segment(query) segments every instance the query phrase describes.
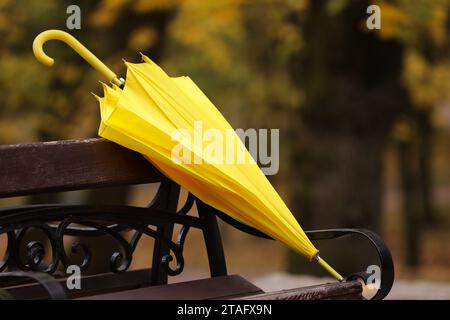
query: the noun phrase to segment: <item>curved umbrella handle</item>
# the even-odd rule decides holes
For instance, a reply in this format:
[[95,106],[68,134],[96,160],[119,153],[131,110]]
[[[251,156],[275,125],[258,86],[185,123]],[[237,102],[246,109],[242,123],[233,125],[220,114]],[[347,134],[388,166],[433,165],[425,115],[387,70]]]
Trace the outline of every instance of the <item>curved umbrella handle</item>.
[[90,51],[74,37],[68,33],[60,30],[48,30],[39,34],[35,39],[33,43],[33,52],[38,61],[47,66],[52,66],[54,63],[54,59],[48,56],[43,49],[43,45],[50,40],[58,40],[67,44],[91,65],[96,70],[104,76],[108,80],[119,86],[124,83],[116,76],[116,74],[112,71]]

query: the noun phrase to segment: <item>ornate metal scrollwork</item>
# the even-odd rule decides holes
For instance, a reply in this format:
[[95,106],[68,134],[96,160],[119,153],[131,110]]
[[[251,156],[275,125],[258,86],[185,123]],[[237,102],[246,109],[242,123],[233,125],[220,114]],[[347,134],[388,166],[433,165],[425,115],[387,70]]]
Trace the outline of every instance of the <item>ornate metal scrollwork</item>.
[[[124,206],[94,206],[72,205],[39,205],[27,206],[5,209],[0,209],[0,234],[7,234],[7,247],[3,258],[0,262],[0,271],[9,270],[37,271],[49,273],[54,273],[61,266],[67,267],[75,263],[67,250],[81,258],[78,264],[82,270],[88,268],[95,253],[82,240],[87,237],[111,237],[118,245],[119,249],[111,254],[109,263],[111,272],[124,272],[130,267],[133,258],[133,254],[142,236],[147,236],[161,241],[169,250],[169,254],[163,257],[161,263],[169,276],[179,275],[183,271],[184,265],[183,249],[186,237],[190,228],[202,228],[202,224],[199,218],[187,215],[195,202],[195,197],[189,194],[183,207],[176,213],[167,212],[157,209],[155,205],[158,201],[158,193],[151,205],[147,208]],[[175,242],[152,228],[169,223],[180,224],[181,228]],[[37,230],[44,235],[45,240],[30,239],[27,235],[31,230]],[[67,236],[77,237],[77,240],[70,244],[70,249],[66,248],[67,244],[65,240]],[[129,241],[124,232],[133,232]],[[172,260],[176,262],[174,267],[170,267]]]

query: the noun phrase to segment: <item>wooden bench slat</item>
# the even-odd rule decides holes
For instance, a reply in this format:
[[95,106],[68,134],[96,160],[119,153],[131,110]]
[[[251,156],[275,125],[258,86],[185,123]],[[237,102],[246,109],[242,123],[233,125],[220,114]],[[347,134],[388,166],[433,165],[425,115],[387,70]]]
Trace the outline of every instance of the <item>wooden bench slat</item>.
[[132,290],[127,290],[113,293],[91,296],[80,299],[95,300],[194,300],[217,299],[247,295],[253,295],[263,293],[262,290],[238,275],[230,275],[228,276],[222,276],[205,279],[197,280],[158,286],[149,287]]
[[236,299],[243,300],[325,300],[323,299],[330,300],[336,299],[343,300],[362,300],[362,284],[358,281],[340,282],[328,283],[319,285],[297,288],[265,293],[255,295],[251,295]]
[[156,182],[161,180],[162,174],[144,158],[139,154],[103,139],[86,139],[84,140],[73,140],[0,146],[0,198],[56,191],[64,191],[85,189]]

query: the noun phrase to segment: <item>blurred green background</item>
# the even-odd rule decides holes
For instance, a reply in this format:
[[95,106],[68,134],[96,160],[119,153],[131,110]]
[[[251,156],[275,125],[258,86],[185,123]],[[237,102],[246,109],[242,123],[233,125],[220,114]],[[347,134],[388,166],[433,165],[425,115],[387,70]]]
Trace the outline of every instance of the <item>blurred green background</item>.
[[[392,249],[399,279],[450,282],[450,106],[450,0],[387,1],[341,0],[136,0],[84,1],[75,2],[81,9],[81,30],[69,31],[118,74],[126,75],[122,59],[137,62],[142,52],[163,66],[170,75],[189,75],[216,105],[235,128],[280,128],[280,173],[269,178],[306,229],[332,227],[365,227],[379,232]],[[64,44],[50,42],[45,49],[56,61],[54,68],[48,69],[37,62],[31,51],[32,40],[41,31],[54,28],[66,30],[67,8],[73,2],[64,0],[0,0],[0,144],[96,137],[99,120],[98,106],[90,91],[100,94],[99,75]],[[248,237],[224,225],[222,229],[230,271],[256,277],[278,274],[320,272],[279,244]],[[141,206],[150,198],[155,186],[142,186],[134,188],[0,200],[2,205],[49,200],[72,202],[105,202],[109,199]],[[362,244],[342,241],[333,246],[317,244],[342,273],[354,271],[356,260],[371,256]],[[200,236],[194,232],[187,244],[187,275],[192,278],[206,275],[206,258]],[[367,30],[367,6],[377,4],[381,9],[381,30]],[[134,268],[147,266],[151,256],[145,240],[135,256]]]

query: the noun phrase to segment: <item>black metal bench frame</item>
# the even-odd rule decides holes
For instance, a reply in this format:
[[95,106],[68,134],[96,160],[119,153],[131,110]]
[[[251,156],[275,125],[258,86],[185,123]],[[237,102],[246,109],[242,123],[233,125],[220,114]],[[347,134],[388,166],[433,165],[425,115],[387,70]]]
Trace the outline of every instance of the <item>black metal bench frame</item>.
[[[181,187],[166,178],[145,160],[142,156],[103,139],[88,139],[29,144],[0,146],[0,198],[57,191],[64,191],[160,182],[159,191],[146,208],[139,207],[98,205],[94,206],[78,205],[43,204],[0,209],[0,234],[7,234],[8,246],[0,268],[0,279],[27,277],[35,273],[57,274],[58,267],[73,264],[64,247],[65,236],[92,237],[109,236],[116,240],[121,249],[110,256],[110,268],[116,280],[122,277],[123,281],[101,281],[102,277],[114,277],[110,274],[92,278],[90,289],[76,295],[80,296],[117,290],[167,284],[168,277],[180,274],[184,267],[183,249],[186,237],[191,227],[202,230],[207,253],[211,277],[227,276],[225,257],[216,216],[240,230],[258,237],[270,238],[257,230],[241,223],[202,202],[190,193],[181,209],[177,210]],[[376,295],[376,299],[384,298],[392,286],[394,275],[392,259],[388,249],[377,235],[367,230],[345,229],[306,231],[311,240],[332,239],[353,235],[363,236],[373,244],[378,254],[382,271],[381,288]],[[131,263],[134,251],[142,235],[155,238],[151,270],[144,271],[127,271]],[[50,262],[44,261],[45,247],[43,243],[23,237],[30,228],[40,229],[46,236],[52,252]],[[84,255],[80,266],[82,270],[88,267],[93,253],[82,242],[74,242],[71,251]],[[365,281],[368,275],[363,272],[349,276],[349,281],[359,277]],[[195,203],[199,217],[187,215]],[[129,241],[123,235],[123,231],[132,231],[133,235]],[[174,238],[174,225],[182,226],[179,232]],[[17,286],[15,292],[23,292],[23,286]],[[0,286],[11,286],[14,282],[9,281]],[[26,256],[19,253],[26,247]],[[51,290],[47,290],[50,297],[54,294]],[[40,277],[41,282],[49,281]]]

